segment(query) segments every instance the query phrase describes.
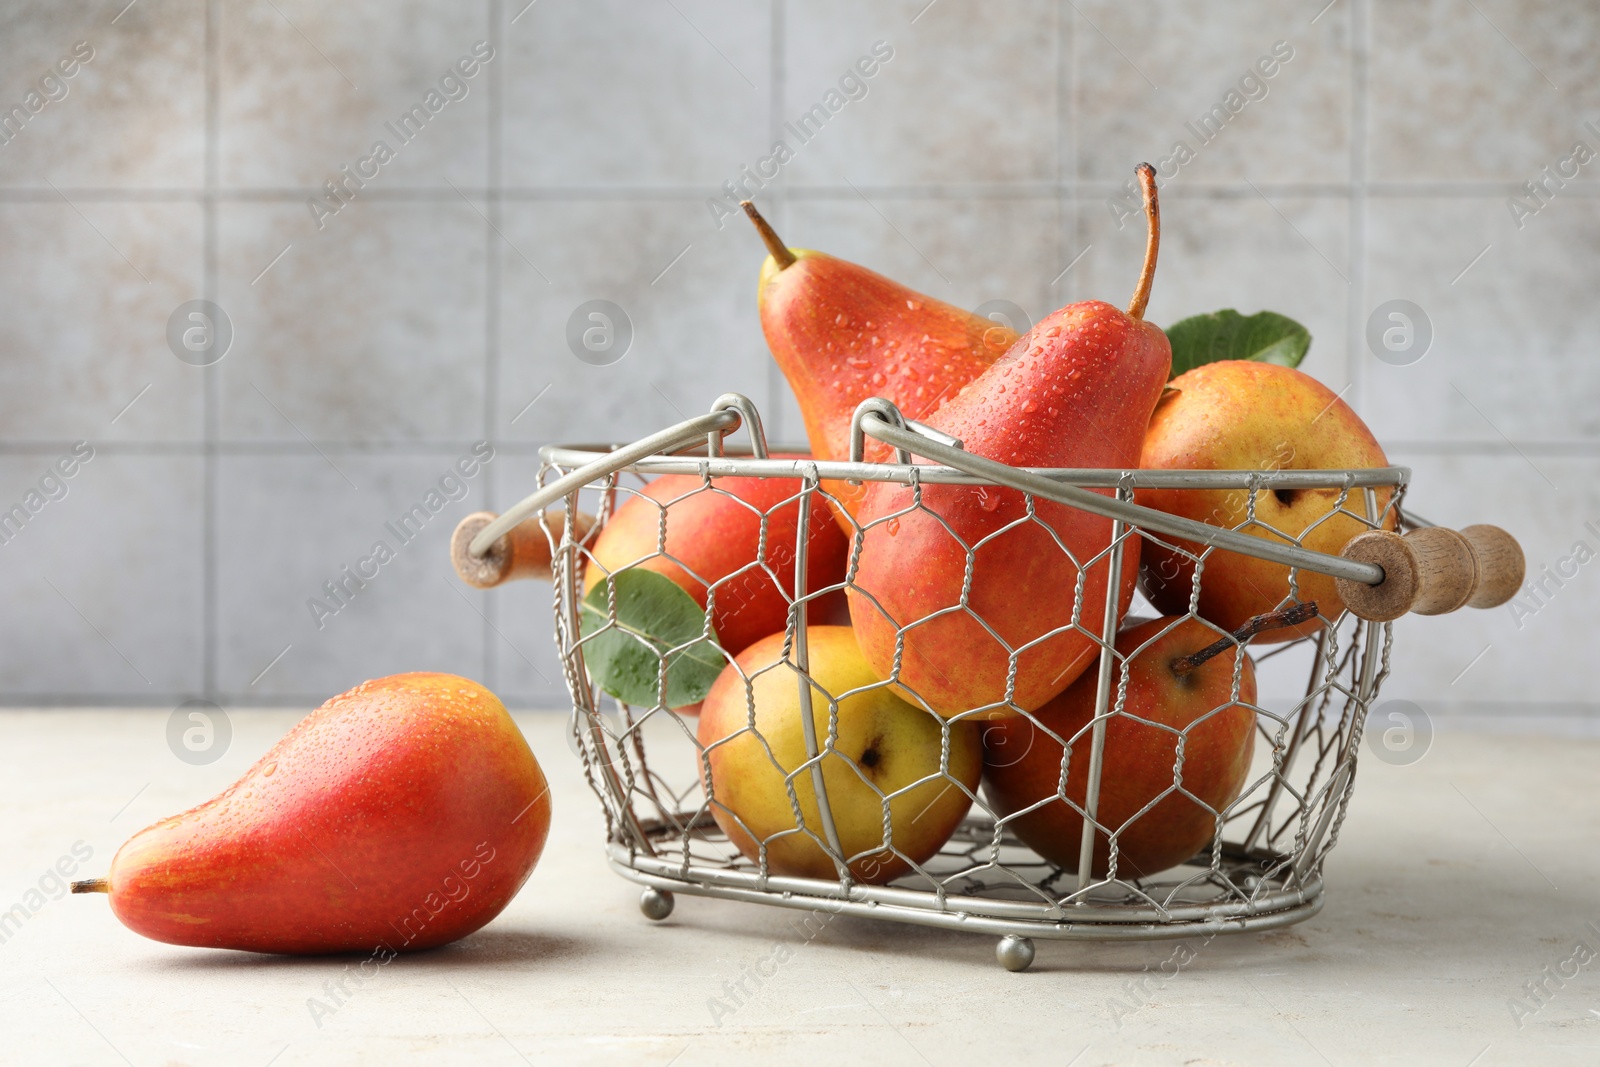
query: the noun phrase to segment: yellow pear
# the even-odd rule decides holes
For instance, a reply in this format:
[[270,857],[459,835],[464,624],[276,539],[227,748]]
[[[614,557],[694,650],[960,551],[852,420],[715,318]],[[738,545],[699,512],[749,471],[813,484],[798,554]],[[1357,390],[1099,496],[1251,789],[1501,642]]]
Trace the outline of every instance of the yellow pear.
[[[903,700],[869,670],[849,626],[812,626],[807,628],[812,715],[820,747],[829,736],[830,703],[837,703],[836,737],[819,761],[840,846],[854,880],[881,885],[931,858],[950,837],[968,809],[980,779],[983,752],[977,723],[969,721],[948,722]],[[800,675],[785,651],[784,632],[756,641],[722,672],[702,705],[697,736],[707,752],[702,772],[716,822],[745,856],[756,861],[764,841],[772,874],[835,880],[838,870],[820,842],[826,841],[807,755],[799,697]],[[798,803],[804,830],[797,826],[794,804]]]
[[[1388,466],[1384,452],[1366,425],[1330,388],[1296,369],[1258,361],[1221,361],[1199,366],[1175,378],[1150,419],[1140,466],[1151,469],[1321,470]],[[1371,528],[1357,516],[1365,515],[1364,490],[1353,490],[1342,500],[1339,488],[1256,491],[1255,524],[1242,530],[1252,536],[1282,542],[1294,538],[1305,548],[1337,555],[1351,538]],[[1213,550],[1204,563],[1198,609],[1200,616],[1231,631],[1291,598],[1288,567],[1226,550]],[[1140,489],[1135,502],[1220,527],[1234,528],[1248,519],[1249,490]],[[1187,614],[1193,585],[1194,559],[1146,540],[1141,559],[1141,587],[1160,612],[1178,615]],[[1345,607],[1330,577],[1304,570],[1296,572],[1297,601],[1315,601],[1326,620],[1336,619]],[[1314,633],[1324,623],[1315,618],[1298,626],[1270,631],[1256,640],[1264,644]],[[1384,517],[1391,490],[1375,489],[1376,514]],[[1177,540],[1185,551],[1198,554],[1203,546]],[[1385,517],[1386,529],[1395,525],[1392,512]]]

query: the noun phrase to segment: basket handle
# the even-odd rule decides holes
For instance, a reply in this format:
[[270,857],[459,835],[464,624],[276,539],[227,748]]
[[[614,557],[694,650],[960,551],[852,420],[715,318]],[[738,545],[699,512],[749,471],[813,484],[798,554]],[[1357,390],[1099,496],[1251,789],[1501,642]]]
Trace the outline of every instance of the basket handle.
[[1465,606],[1488,608],[1503,605],[1515,595],[1525,577],[1525,556],[1516,538],[1498,526],[1479,524],[1457,531],[1442,527],[1422,527],[1402,535],[1389,531],[1375,530],[1357,535],[1342,550],[1343,558],[1378,564],[1384,571],[1385,580],[1373,586],[1336,579],[1336,587],[1349,609],[1361,618],[1377,622],[1391,621],[1409,612],[1425,615],[1447,614]]
[[1328,554],[1286,543],[1271,541],[1105,496],[1090,490],[1061,483],[1026,470],[975,455],[910,427],[898,427],[873,410],[862,410],[857,416],[864,431],[880,441],[988,481],[1136,527],[1246,555],[1367,585],[1383,583],[1384,571],[1378,563]]
[[[525,520],[537,516],[554,503],[594,481],[608,478],[642,459],[658,454],[669,454],[693,445],[708,435],[731,430],[743,421],[738,405],[728,401],[731,394],[720,398],[709,414],[692,418],[608,453],[597,460],[576,469],[537,490],[497,517],[477,529],[466,542],[466,555],[473,560],[482,560],[497,543]],[[470,515],[458,528],[470,521]],[[752,436],[759,438],[759,429]]]
[[1060,483],[967,452],[914,424],[885,416],[885,402],[858,407],[856,422],[862,431],[890,445],[993,482],[1144,529],[1331,576],[1352,613],[1368,621],[1390,621],[1407,613],[1442,614],[1467,606],[1486,608],[1505,604],[1521,586],[1525,572],[1524,554],[1514,537],[1499,527],[1477,524],[1459,532],[1440,527],[1417,528],[1404,536],[1380,529],[1356,535],[1338,556],[1243,534]]
[[[544,519],[537,515],[524,519],[491,544],[488,551],[481,556],[473,556],[468,548],[475,537],[499,517],[490,511],[475,512],[461,520],[451,537],[450,555],[457,574],[464,583],[479,589],[491,589],[507,581],[522,579],[552,580],[552,545],[564,543],[566,532],[566,514],[559,510],[546,513]],[[572,540],[583,541],[595,525],[595,517],[577,511],[573,525]],[[548,536],[542,524],[548,520],[550,528]]]
[[[860,404],[852,421],[851,459],[859,457],[865,434],[884,442],[908,459],[913,453],[987,481],[1147,530],[1333,577],[1348,608],[1361,619],[1386,622],[1410,612],[1439,615],[1466,606],[1483,608],[1504,605],[1520,587],[1525,573],[1525,556],[1513,536],[1498,527],[1477,524],[1458,532],[1440,527],[1418,528],[1404,535],[1376,529],[1357,536],[1336,556],[1199,522],[1066,484],[964,451],[960,441],[903,417],[889,401],[876,399]],[[602,456],[539,489],[499,516],[480,511],[462,520],[453,535],[451,553],[458,575],[469,584],[485,589],[521,577],[549,577],[551,546],[538,517],[551,505],[596,480],[606,479],[644,458],[679,451],[706,437],[711,452],[719,452],[720,438],[742,424],[748,425],[756,454],[765,453],[765,439],[752,403],[738,394],[724,394],[706,415],[692,418]],[[572,540],[581,540],[593,527],[593,518],[577,512]],[[568,533],[564,516],[555,518],[551,531],[563,542]]]

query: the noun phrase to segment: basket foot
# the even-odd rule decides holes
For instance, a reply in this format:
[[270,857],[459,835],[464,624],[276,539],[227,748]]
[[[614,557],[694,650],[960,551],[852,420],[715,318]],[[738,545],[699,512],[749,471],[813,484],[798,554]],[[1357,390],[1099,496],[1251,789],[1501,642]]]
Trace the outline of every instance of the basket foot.
[[671,891],[650,887],[643,890],[640,900],[640,909],[645,916],[654,921],[662,921],[670,916],[675,906],[675,897]]
[[1009,971],[1020,972],[1031,966],[1035,958],[1035,947],[1031,939],[1015,935],[1006,935],[999,939],[996,946],[996,956],[999,963]]

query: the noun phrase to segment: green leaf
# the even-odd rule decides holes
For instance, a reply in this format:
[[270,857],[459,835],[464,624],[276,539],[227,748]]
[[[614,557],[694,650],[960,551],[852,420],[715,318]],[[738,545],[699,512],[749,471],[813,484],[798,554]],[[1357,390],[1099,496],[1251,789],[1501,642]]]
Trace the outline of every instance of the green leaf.
[[1309,330],[1293,320],[1268,310],[1245,317],[1232,308],[1184,319],[1165,330],[1172,347],[1172,377],[1198,366],[1224,360],[1253,360],[1296,368],[1306,354],[1311,340]]
[[[726,662],[708,625],[704,611],[687,592],[667,577],[638,567],[618,572],[592,589],[581,604],[580,616],[585,664],[593,681],[607,693],[632,706],[653,707],[659,702],[661,665],[666,665],[666,707],[683,707],[703,700]],[[615,621],[611,620],[608,584],[615,586]]]

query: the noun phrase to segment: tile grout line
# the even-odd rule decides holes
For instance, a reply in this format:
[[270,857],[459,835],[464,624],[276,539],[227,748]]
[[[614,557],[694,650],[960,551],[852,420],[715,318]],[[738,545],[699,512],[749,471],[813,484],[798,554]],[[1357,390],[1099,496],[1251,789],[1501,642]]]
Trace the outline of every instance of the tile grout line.
[[[1514,456],[1519,452],[1555,458],[1590,459],[1600,455],[1600,438],[1508,438],[1485,438],[1420,437],[1416,438],[1389,438],[1386,445],[1395,453],[1419,453],[1431,456]],[[282,459],[303,456],[422,456],[447,459],[457,456],[476,442],[317,442],[217,442],[210,451],[217,456],[257,456]],[[203,459],[207,446],[193,442],[109,442],[94,446],[94,453],[110,456],[184,456]],[[33,440],[0,441],[0,456],[48,456],[72,450],[74,442]],[[539,443],[511,440],[493,445],[497,455],[538,457]]]
[[[502,31],[502,0],[489,0],[487,8],[489,41],[501,61],[492,67],[488,87],[486,182],[485,271],[484,435],[494,448],[497,435],[496,410],[500,378],[500,311],[503,299],[504,275],[500,248],[493,238],[503,225],[501,189],[502,174],[504,65],[508,60],[505,35]],[[482,611],[482,666],[486,687],[497,693],[500,687],[498,647],[494,640],[500,598],[477,593]],[[497,508],[499,483],[497,467],[486,471],[484,490],[487,508]]]
[[[1069,3],[1072,14],[1068,18],[1071,50],[1068,59],[1071,71],[1073,129],[1071,142],[1074,173],[1067,185],[1074,218],[1074,240],[1069,252],[1072,257],[1084,254],[1092,242],[1093,228],[1090,218],[1084,215],[1085,206],[1103,199],[1098,190],[1091,192],[1082,177],[1085,161],[1083,128],[1084,110],[1080,79],[1086,64],[1086,53],[1093,40],[1087,33],[1080,33],[1078,9]],[[1084,274],[1070,280],[1061,295],[1061,299],[1088,299],[1094,295],[1091,275]],[[1115,187],[1120,189],[1123,182],[1119,180]]]
[[[771,0],[769,7],[769,136],[774,144],[783,139],[783,101],[786,90],[786,19],[785,0]],[[766,359],[767,397],[766,416],[768,420],[767,431],[773,440],[786,440],[784,418],[786,409],[782,401],[786,384],[775,360]],[[774,207],[779,226],[786,227],[790,220],[787,214],[787,199],[780,194]]]
[[[217,440],[209,450],[217,456],[295,457],[326,455],[373,456],[452,457],[471,447],[476,440],[379,442],[318,440],[306,441],[261,442]],[[1538,455],[1586,458],[1600,453],[1600,438],[1509,439],[1497,438],[1389,438],[1390,449],[1434,455],[1515,455],[1518,450]],[[201,441],[109,441],[96,446],[96,454],[204,457],[209,449]],[[74,440],[0,440],[0,457],[48,455],[72,450]],[[497,454],[538,456],[539,442],[510,440],[495,444]]]
[[[1113,193],[1123,184],[1110,179],[1086,178],[1058,182],[993,182],[968,185],[929,183],[845,186],[796,183],[768,195],[803,200],[856,202],[863,191],[874,199],[949,200],[1049,199],[1059,195],[1101,196]],[[143,190],[94,187],[46,189],[0,187],[0,204],[58,202],[64,193],[75,203],[199,203],[209,198],[220,203],[298,204],[318,190],[288,188],[241,189],[169,188]],[[704,187],[668,186],[501,186],[496,191],[503,200],[535,202],[668,201],[701,201],[705,195]],[[1511,179],[1478,179],[1453,182],[1369,182],[1363,192],[1364,197],[1401,200],[1450,198],[1498,200],[1519,192],[1522,182]],[[486,186],[371,189],[362,193],[367,200],[395,203],[458,202],[463,193],[487,196]],[[1258,189],[1276,197],[1337,200],[1352,196],[1351,182],[1308,181],[1259,182]],[[1209,183],[1196,182],[1173,188],[1167,195],[1174,200],[1256,199],[1260,193],[1244,184],[1223,180]],[[1561,195],[1580,200],[1600,199],[1600,183],[1570,184]]]
[[[1065,92],[1063,84],[1063,37],[1064,27],[1063,2],[1057,2],[1052,9],[1055,22],[1054,33],[1054,153],[1052,168],[1052,177],[1057,189],[1061,187],[1066,169],[1064,163],[1066,137],[1063,128],[1066,111]],[[1066,227],[1068,215],[1063,206],[1064,198],[1059,195],[1055,199],[1056,216],[1055,237],[1057,253],[1055,258],[1059,261],[1068,242]],[[1041,316],[1049,313],[1041,308],[1035,311]]]
[[[1075,51],[1076,34],[1069,0],[1056,4],[1057,116],[1057,151],[1056,184],[1063,191],[1056,199],[1058,218],[1058,262],[1065,264],[1081,244],[1080,222],[1077,195],[1069,190],[1075,185],[1078,175],[1076,88],[1077,69]],[[1060,294],[1047,293],[1046,307],[1040,310],[1041,316],[1068,302],[1067,294],[1073,291],[1077,280],[1070,280]]]
[[1363,310],[1366,304],[1367,265],[1367,166],[1369,146],[1368,120],[1370,104],[1368,66],[1370,57],[1368,28],[1370,12],[1369,0],[1353,0],[1350,11],[1351,83],[1351,140],[1349,218],[1350,276],[1347,299],[1347,374],[1354,387],[1357,410],[1368,410],[1366,363],[1362,356],[1365,333]]
[[[457,454],[482,439],[475,434],[458,440],[442,439],[391,440],[387,441],[306,438],[297,440],[216,440],[209,449],[220,455],[249,455],[256,456],[321,454],[434,456]],[[110,454],[145,454],[203,456],[209,450],[204,441],[158,440],[111,441],[95,445],[97,454],[102,450]],[[0,455],[25,455],[70,450],[75,442],[71,439],[48,439],[26,438],[0,442]],[[496,446],[514,452],[520,449],[527,454],[536,454],[540,445],[536,442],[512,440]]]
[[[218,600],[218,457],[216,445],[219,437],[220,369],[216,363],[201,370],[203,428],[202,489],[201,690],[213,701],[218,690],[217,665],[219,639]],[[218,185],[220,98],[218,52],[218,32],[221,13],[219,0],[207,0],[205,15],[205,197],[203,203],[203,274],[202,287],[206,300],[216,302],[219,288],[219,257],[216,192]]]

